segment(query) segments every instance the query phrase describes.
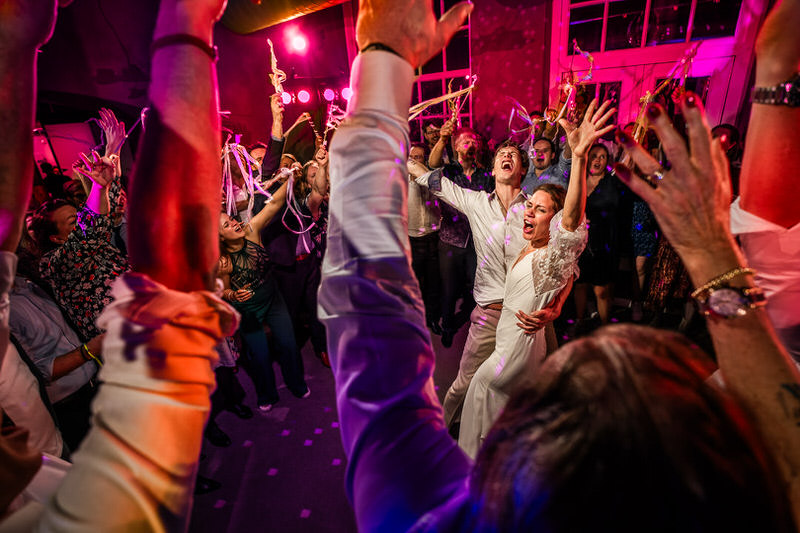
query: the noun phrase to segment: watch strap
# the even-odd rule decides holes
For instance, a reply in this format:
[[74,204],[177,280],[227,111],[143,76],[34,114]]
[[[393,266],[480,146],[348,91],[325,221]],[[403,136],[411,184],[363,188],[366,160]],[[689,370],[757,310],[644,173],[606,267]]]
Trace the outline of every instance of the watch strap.
[[769,87],[754,87],[752,93],[752,102],[769,105],[783,105],[791,107],[800,107],[800,72],[784,83]]

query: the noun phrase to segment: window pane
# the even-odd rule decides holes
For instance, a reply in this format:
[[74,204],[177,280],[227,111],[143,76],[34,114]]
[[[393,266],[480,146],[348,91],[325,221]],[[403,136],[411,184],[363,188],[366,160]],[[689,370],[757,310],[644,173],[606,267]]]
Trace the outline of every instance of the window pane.
[[604,6],[602,4],[570,9],[570,23],[568,49],[570,54],[575,53],[572,45],[573,39],[577,40],[578,44],[582,50],[589,52],[594,52],[599,51],[601,42],[603,21]]
[[469,39],[467,30],[463,30],[456,33],[446,49],[447,65],[447,70],[452,70],[465,69],[469,68]]
[[[442,84],[442,80],[435,80],[422,82],[421,83],[422,96],[421,94],[422,101],[426,101],[443,95]],[[444,104],[438,104],[428,107],[423,113],[424,116],[435,115],[440,115],[444,113]]]
[[630,48],[640,47],[643,31],[644,13],[646,5],[646,0],[622,0],[610,2],[605,49],[608,50]]
[[741,7],[741,0],[698,0],[692,32],[691,40],[697,40],[709,38],[730,36],[734,35]]
[[[621,90],[621,82],[605,82],[600,84],[598,96],[599,102],[602,103],[608,100],[612,102],[610,106],[619,109],[619,102]],[[615,113],[606,124],[617,124],[618,113]]]
[[426,63],[422,67],[422,73],[437,73],[443,71],[443,57],[441,53],[439,53]]
[[686,33],[691,4],[691,0],[652,0],[648,26],[647,45],[651,45],[682,42],[686,40]]

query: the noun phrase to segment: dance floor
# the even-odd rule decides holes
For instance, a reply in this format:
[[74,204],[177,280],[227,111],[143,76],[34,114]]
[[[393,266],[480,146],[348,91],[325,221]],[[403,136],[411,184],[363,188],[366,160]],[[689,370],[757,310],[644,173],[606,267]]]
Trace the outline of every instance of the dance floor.
[[[279,383],[280,401],[270,413],[261,413],[255,407],[255,396],[252,382],[242,369],[238,376],[248,395],[245,403],[255,411],[253,419],[243,420],[226,411],[218,416],[217,423],[231,437],[232,443],[230,447],[216,448],[205,439],[203,452],[206,457],[200,464],[200,474],[221,482],[222,487],[207,494],[196,496],[190,527],[191,533],[260,532],[322,533],[356,532],[353,513],[343,489],[346,462],[340,439],[332,373],[315,358],[308,343],[303,350],[306,380],[313,393],[310,398],[303,400],[293,397],[283,384]],[[463,324],[450,348],[443,348],[437,336],[432,337],[437,354],[437,366],[434,379],[441,400],[455,376],[468,327]]]

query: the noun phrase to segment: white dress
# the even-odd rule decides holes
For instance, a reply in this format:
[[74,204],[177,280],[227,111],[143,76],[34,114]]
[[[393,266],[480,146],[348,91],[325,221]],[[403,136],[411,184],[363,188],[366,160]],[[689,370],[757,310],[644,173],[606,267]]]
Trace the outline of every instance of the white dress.
[[459,445],[468,455],[475,458],[484,438],[506,404],[509,394],[525,377],[530,378],[546,356],[546,344],[544,328],[529,336],[516,325],[518,321],[515,315],[519,310],[529,313],[546,307],[565,286],[570,278],[578,273],[577,261],[587,242],[586,224],[582,222],[575,231],[570,232],[561,227],[562,211],[553,216],[550,226],[550,240],[547,246],[527,254],[507,271],[503,307],[497,328],[495,350],[477,371],[470,384],[464,404],[459,436]]

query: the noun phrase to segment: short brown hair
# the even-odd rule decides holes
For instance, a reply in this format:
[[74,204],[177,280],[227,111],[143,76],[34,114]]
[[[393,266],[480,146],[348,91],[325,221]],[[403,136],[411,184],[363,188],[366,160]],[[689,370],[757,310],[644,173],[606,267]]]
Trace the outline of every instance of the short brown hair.
[[510,139],[507,139],[500,144],[496,147],[494,155],[492,159],[492,166],[493,168],[496,159],[497,153],[503,148],[508,147],[512,147],[516,149],[520,155],[523,172],[523,180],[527,173],[530,163],[528,155],[526,151],[522,149],[519,145]]

